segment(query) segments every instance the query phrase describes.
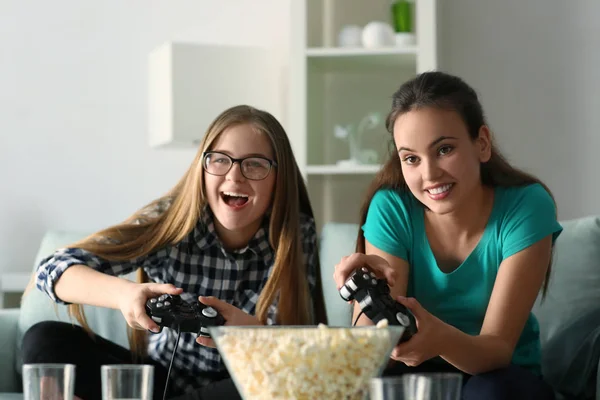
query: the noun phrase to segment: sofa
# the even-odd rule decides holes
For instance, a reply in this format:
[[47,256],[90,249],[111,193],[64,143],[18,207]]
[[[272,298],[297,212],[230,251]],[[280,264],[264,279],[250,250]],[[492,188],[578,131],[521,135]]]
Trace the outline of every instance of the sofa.
[[[540,324],[543,353],[543,376],[554,388],[558,399],[591,399],[600,400],[600,372],[599,368],[600,350],[600,216],[561,222],[565,229],[556,242],[552,276],[547,296],[543,302],[539,297],[533,310]],[[54,305],[41,291],[33,290],[23,299],[20,309],[0,309],[0,399],[19,399],[22,387],[20,376],[21,365],[20,354],[20,344],[24,332],[35,323],[44,320],[56,320],[69,321],[65,307]],[[334,265],[344,256],[353,252],[358,228],[356,224],[330,223],[324,226],[319,239],[320,257],[326,306],[330,326],[349,326],[351,322],[351,307],[340,298],[332,278]],[[119,311],[86,306],[86,315],[93,331],[128,348],[125,322]],[[41,243],[34,265],[56,248],[81,238],[85,233],[53,232],[46,233]]]

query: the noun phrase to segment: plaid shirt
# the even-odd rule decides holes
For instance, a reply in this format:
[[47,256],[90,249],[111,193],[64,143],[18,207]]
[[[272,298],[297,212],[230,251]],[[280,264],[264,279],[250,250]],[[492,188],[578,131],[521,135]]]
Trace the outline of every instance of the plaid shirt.
[[[264,287],[270,274],[275,254],[268,241],[268,217],[245,248],[234,251],[226,251],[215,231],[213,220],[210,212],[205,212],[196,226],[182,242],[127,262],[117,262],[104,260],[84,250],[75,248],[63,248],[41,261],[37,269],[37,287],[48,294],[56,303],[66,304],[55,295],[54,285],[66,269],[72,265],[83,264],[101,272],[116,276],[124,275],[142,266],[151,281],[159,283],[170,283],[183,289],[182,301],[195,302],[199,295],[212,296],[231,304],[254,316],[259,295]],[[207,375],[224,371],[225,367],[217,350],[199,345],[195,341],[197,334],[182,332],[174,360],[170,378],[174,394],[185,392],[209,383],[211,379]],[[316,281],[316,254],[314,250],[317,246],[316,230],[313,218],[301,214],[300,220],[302,245],[310,290],[314,293]],[[148,353],[151,358],[168,368],[176,340],[176,331],[164,328],[160,334],[150,334]],[[267,324],[274,324],[277,311],[276,302],[269,308]]]

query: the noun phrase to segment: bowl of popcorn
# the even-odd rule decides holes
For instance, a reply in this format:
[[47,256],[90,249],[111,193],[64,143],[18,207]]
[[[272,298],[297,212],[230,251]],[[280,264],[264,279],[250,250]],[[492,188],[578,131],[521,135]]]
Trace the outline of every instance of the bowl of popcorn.
[[361,327],[293,326],[223,326],[210,328],[210,333],[243,400],[274,399],[363,399],[367,394],[369,379],[379,376],[387,364],[393,347],[397,344],[403,332],[404,327],[380,325],[378,326]]

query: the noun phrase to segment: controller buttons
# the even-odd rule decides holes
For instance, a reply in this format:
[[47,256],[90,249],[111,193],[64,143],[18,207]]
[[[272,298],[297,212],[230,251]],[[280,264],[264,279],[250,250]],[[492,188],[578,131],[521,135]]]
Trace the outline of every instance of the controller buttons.
[[162,308],[163,306],[163,304],[159,302],[156,304],[156,308]]
[[155,322],[160,324],[162,322],[162,318],[160,317],[154,316],[150,317],[153,318],[151,319],[155,321]]
[[376,279],[371,279],[371,283],[374,287],[377,283]]
[[367,272],[369,272],[367,268],[366,267],[362,267],[361,270],[362,271],[366,273]]
[[151,300],[150,298],[150,303],[153,304],[157,302],[157,299],[156,298],[152,298]]
[[165,294],[161,295],[158,299],[159,301],[163,301],[167,299],[168,295]]
[[168,307],[172,304],[168,301],[165,301],[164,304],[165,307]]
[[366,274],[362,274],[364,275],[362,276],[364,280],[369,280],[369,275],[365,273]]
[[217,316],[217,312],[214,308],[210,307],[209,307],[202,309],[202,314],[206,317],[210,318],[214,318]]
[[371,272],[370,275],[372,278],[376,278],[376,277],[375,273]]
[[401,323],[401,325],[406,327],[410,325],[410,321],[407,315],[403,314],[405,313],[398,312],[396,315],[396,319]]

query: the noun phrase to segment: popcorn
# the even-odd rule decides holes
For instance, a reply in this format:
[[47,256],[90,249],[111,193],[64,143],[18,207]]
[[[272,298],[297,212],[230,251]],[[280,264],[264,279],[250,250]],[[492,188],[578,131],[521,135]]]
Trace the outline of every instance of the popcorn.
[[267,328],[237,327],[224,331],[216,337],[218,347],[226,362],[230,373],[241,387],[244,400],[281,399],[289,400],[330,399],[360,399],[364,397],[369,379],[375,376],[384,363],[398,337],[387,328],[387,320],[375,327],[347,328],[330,328],[322,324],[316,328]]

